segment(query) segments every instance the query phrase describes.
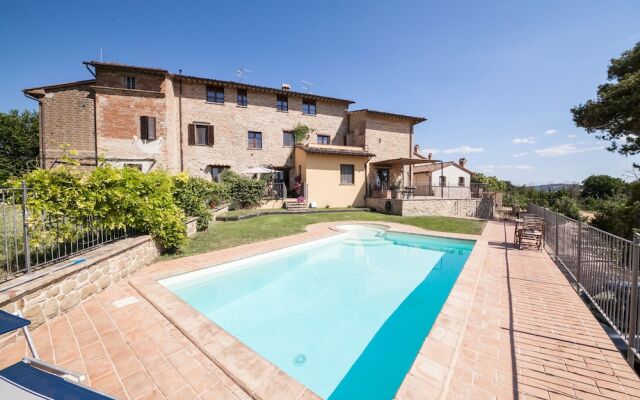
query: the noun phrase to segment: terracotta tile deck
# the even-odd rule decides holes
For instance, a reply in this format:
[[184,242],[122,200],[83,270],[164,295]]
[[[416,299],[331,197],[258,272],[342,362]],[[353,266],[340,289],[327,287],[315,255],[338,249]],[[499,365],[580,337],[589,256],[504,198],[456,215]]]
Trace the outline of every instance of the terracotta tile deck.
[[[587,308],[545,252],[515,250],[510,244],[513,228],[498,222],[490,222],[485,230],[398,394],[398,399],[549,399],[578,398],[626,399],[640,398],[640,379],[628,366]],[[123,399],[249,399],[247,393],[230,379],[215,363],[152,305],[129,284],[144,281],[144,277],[166,275],[175,269],[194,270],[210,264],[213,257],[207,254],[157,264],[87,300],[64,315],[54,318],[32,332],[42,359],[88,374],[88,385]],[[333,234],[327,224],[317,224],[304,234],[216,252],[215,261],[220,262]],[[259,380],[266,393],[286,393],[276,372],[266,378],[259,373],[266,368],[261,359],[255,358],[244,363],[241,371],[250,379]],[[0,368],[15,362],[26,353],[26,345],[22,337],[0,349]],[[313,398],[312,392],[296,389],[296,394],[262,398]],[[117,308],[113,302],[132,297],[138,301]],[[201,337],[207,332],[189,331],[189,336]],[[425,232],[416,228],[406,227],[409,232]],[[167,300],[159,293],[161,302]]]

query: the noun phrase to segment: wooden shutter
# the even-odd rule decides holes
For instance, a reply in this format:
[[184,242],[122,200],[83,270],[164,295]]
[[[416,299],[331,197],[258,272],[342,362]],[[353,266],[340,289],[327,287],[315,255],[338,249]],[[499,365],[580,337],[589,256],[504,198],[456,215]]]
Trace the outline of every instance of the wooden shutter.
[[143,139],[148,139],[148,120],[146,116],[141,116],[140,119],[140,138]]
[[214,145],[214,127],[213,125],[209,125],[208,127],[207,125],[207,144],[211,146]]
[[156,118],[154,117],[146,117],[147,121],[147,139],[152,140],[156,140]]
[[195,145],[195,125],[193,124],[189,124],[188,127],[188,144],[191,145]]

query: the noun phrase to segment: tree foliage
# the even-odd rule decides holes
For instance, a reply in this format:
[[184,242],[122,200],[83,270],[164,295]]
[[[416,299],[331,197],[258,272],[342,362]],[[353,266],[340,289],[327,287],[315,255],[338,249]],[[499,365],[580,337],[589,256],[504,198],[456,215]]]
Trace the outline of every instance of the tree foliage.
[[[173,183],[171,177],[164,171],[144,173],[134,168],[116,168],[107,164],[87,172],[80,171],[73,166],[63,166],[52,169],[37,169],[26,174],[21,179],[25,180],[29,189],[27,204],[30,212],[29,224],[32,232],[32,241],[34,245],[43,244],[50,245],[64,241],[73,241],[87,229],[89,220],[105,229],[119,229],[127,227],[139,232],[148,233],[164,248],[171,251],[180,247],[186,240],[185,214],[175,203],[173,197]],[[15,179],[9,182],[16,187],[20,186],[21,180]],[[50,229],[51,223],[57,229]],[[48,222],[50,226],[44,226]]]
[[294,139],[296,144],[300,144],[309,137],[310,133],[314,131],[306,125],[302,124],[303,123],[298,122],[292,131],[294,135]]
[[17,110],[11,110],[7,113],[0,112],[0,185],[4,184],[9,177],[18,176],[30,169],[37,167],[37,159],[39,152],[39,114],[35,111],[25,110],[21,112]]
[[591,175],[582,182],[583,187],[580,195],[582,198],[603,199],[607,199],[619,194],[625,185],[625,182],[621,179],[605,175]]
[[216,205],[226,201],[229,194],[225,185],[215,183],[202,178],[189,176],[185,172],[177,175],[173,176],[173,183],[174,187],[173,194],[174,200],[177,206],[183,210],[187,216],[196,217],[198,218],[197,224],[198,230],[205,230],[208,226],[212,218],[209,209],[211,205]]
[[221,178],[228,191],[228,195],[232,208],[250,208],[259,205],[265,193],[266,187],[266,182],[260,179],[252,179],[241,175],[229,170],[227,170],[222,173]]
[[488,176],[481,173],[476,173],[472,175],[471,182],[474,183],[479,183],[484,184],[485,190],[493,192],[504,192],[508,186],[508,182],[500,179],[494,176]]
[[[589,133],[596,133],[597,137],[609,142],[608,150],[620,153],[626,156],[640,153],[640,41],[634,48],[625,52],[618,59],[612,59],[608,71],[608,83],[598,86],[597,99],[588,101],[571,109],[574,121],[577,126],[585,128]],[[640,168],[640,165],[634,163],[634,167]]]

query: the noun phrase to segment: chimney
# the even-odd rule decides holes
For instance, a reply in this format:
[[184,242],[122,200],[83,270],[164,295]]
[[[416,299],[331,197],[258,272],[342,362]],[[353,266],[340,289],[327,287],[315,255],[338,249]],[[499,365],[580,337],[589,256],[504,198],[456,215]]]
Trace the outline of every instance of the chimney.
[[459,165],[464,168],[466,164],[467,160],[466,158],[460,158],[459,161]]
[[282,90],[286,91],[290,91],[291,89],[291,88],[290,84],[286,83],[283,83],[281,87],[282,89]]
[[429,152],[431,153],[428,153],[427,158],[428,160],[432,160],[433,156],[433,153]]
[[417,144],[415,145],[414,146],[414,153],[419,154],[420,152],[420,146],[421,145]]

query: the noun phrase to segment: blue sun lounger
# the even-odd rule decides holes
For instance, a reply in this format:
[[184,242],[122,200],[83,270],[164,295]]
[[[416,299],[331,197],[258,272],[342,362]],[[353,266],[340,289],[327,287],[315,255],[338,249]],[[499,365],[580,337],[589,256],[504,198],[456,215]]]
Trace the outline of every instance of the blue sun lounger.
[[113,398],[81,384],[84,379],[84,375],[78,374],[40,360],[27,326],[32,322],[18,315],[14,315],[0,310],[0,335],[17,330],[22,329],[33,358],[26,357],[21,361],[0,371],[0,399],[24,400],[33,399],[96,400],[114,399]]

